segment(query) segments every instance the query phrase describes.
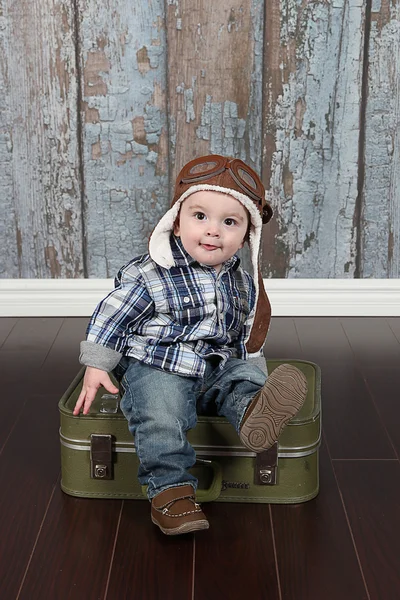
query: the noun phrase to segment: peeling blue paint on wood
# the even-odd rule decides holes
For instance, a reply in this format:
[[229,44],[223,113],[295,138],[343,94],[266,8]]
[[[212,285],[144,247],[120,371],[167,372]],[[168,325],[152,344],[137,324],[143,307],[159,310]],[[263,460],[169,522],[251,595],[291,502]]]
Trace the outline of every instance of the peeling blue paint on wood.
[[76,121],[77,87],[76,75],[74,71],[75,51],[73,36],[73,8],[70,3],[61,0],[33,1],[20,1],[0,3],[0,47],[3,61],[0,70],[0,200],[2,217],[0,221],[0,278],[40,278],[79,277],[83,275],[79,164]]
[[283,59],[281,67],[282,91],[275,104],[276,136],[276,150],[272,158],[271,189],[276,199],[275,206],[279,228],[276,243],[285,246],[288,255],[286,277],[332,277],[345,278],[354,276],[357,232],[355,218],[358,176],[358,149],[360,130],[359,122],[362,76],[362,56],[365,7],[361,1],[322,3],[318,2],[304,3],[293,0],[281,0],[281,42]]
[[391,4],[389,13],[380,13],[381,3],[374,3],[372,17],[369,53],[368,96],[366,111],[365,144],[365,174],[363,192],[361,264],[361,276],[365,278],[398,278],[400,274],[400,2],[395,5]]
[[[176,171],[188,160],[205,153],[217,153],[236,156],[248,161],[260,172],[262,163],[262,145],[261,141],[262,121],[262,61],[264,2],[260,0],[252,0],[243,4],[236,0],[228,6],[208,0],[194,10],[191,3],[187,1],[169,0],[167,17],[168,29],[170,97],[170,131],[172,163],[175,171],[171,174],[173,181]],[[209,61],[210,51],[216,60]],[[212,51],[209,40],[213,40]],[[236,66],[232,67],[233,60]]]
[[164,3],[160,0],[147,4],[128,5],[124,2],[103,3],[100,10],[98,3],[88,0],[81,7],[81,37],[85,117],[84,132],[84,174],[86,197],[85,223],[86,229],[88,269],[90,277],[112,277],[123,263],[147,249],[148,236],[168,205],[168,154],[166,107],[166,52]]

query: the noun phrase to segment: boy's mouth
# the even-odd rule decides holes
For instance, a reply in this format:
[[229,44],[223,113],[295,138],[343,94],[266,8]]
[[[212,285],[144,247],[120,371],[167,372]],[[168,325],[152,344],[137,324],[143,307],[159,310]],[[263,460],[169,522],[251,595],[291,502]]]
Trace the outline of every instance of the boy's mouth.
[[202,247],[207,250],[210,251],[218,249],[219,247],[213,245],[207,244],[201,244]]

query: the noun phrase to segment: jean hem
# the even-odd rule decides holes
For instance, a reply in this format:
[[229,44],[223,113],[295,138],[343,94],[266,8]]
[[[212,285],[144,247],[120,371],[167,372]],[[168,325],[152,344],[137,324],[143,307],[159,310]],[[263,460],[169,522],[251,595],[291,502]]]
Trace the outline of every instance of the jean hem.
[[237,432],[238,433],[240,433],[240,429],[245,415],[248,408],[255,396],[250,396],[252,397],[244,398],[242,399],[240,409],[238,412],[237,427],[236,426]]

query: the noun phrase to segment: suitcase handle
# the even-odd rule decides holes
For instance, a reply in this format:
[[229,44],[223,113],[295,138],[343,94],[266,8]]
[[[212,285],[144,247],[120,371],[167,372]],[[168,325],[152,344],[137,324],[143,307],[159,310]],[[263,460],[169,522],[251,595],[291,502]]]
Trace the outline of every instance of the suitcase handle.
[[196,496],[196,500],[199,502],[209,502],[217,500],[220,495],[222,488],[222,468],[218,462],[210,460],[197,459],[196,464],[200,464],[205,466],[211,468],[213,472],[213,479],[208,489],[197,489]]
[[[198,465],[202,465],[211,469],[213,473],[213,477],[212,481],[210,485],[207,489],[198,489],[196,493],[196,500],[199,502],[209,502],[217,500],[220,495],[222,488],[222,468],[218,462],[209,460],[197,459],[196,464]],[[147,486],[143,484],[142,489],[143,495],[147,497]]]

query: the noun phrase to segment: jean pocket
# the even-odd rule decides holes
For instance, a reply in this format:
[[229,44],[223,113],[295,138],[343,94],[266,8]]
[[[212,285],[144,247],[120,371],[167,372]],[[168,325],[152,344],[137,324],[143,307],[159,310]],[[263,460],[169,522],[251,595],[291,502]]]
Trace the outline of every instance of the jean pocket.
[[127,418],[132,409],[132,403],[128,393],[126,393],[126,388],[123,388],[123,392],[121,392],[120,409],[124,416]]

